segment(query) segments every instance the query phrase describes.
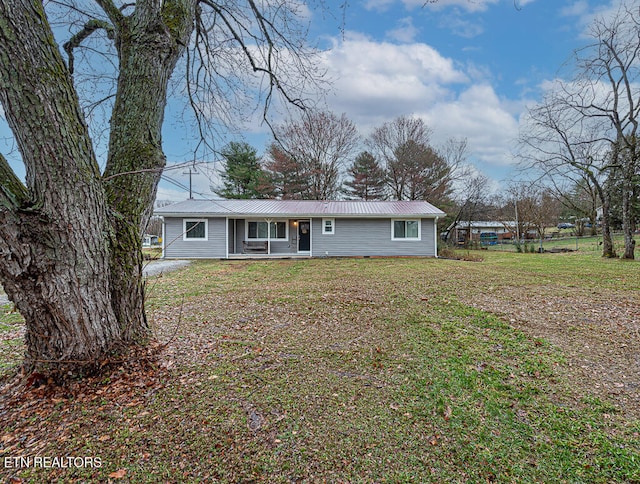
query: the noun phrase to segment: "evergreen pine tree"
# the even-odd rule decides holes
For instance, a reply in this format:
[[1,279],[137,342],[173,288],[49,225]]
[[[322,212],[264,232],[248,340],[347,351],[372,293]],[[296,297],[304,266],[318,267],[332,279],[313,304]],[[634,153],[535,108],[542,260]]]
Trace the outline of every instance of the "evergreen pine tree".
[[386,176],[383,169],[373,155],[366,151],[359,154],[347,171],[352,179],[345,182],[345,193],[351,198],[366,200],[381,200],[385,198],[385,182]]
[[222,150],[222,155],[225,160],[225,171],[221,174],[223,182],[223,188],[215,192],[224,198],[233,199],[253,199],[268,198],[271,191],[271,186],[268,176],[261,166],[259,158],[255,149],[245,142],[231,142]]

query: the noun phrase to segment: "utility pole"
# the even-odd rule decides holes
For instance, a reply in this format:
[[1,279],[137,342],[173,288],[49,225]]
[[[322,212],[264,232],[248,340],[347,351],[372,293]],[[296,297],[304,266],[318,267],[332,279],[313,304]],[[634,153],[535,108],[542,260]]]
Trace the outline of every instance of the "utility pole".
[[182,173],[184,174],[188,174],[189,176],[189,199],[193,199],[192,192],[192,174],[196,174],[198,173],[194,166],[193,170],[192,167],[189,167],[189,171],[188,172],[186,171]]

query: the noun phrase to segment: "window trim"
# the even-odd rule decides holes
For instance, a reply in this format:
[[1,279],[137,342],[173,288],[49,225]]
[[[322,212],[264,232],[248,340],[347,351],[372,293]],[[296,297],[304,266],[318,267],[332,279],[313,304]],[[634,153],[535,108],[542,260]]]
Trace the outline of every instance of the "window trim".
[[[421,231],[422,219],[417,219],[410,218],[408,219],[391,219],[391,241],[421,241]],[[395,222],[405,222],[405,229],[406,227],[406,222],[417,222],[418,232],[417,237],[395,237]]]
[[[335,233],[335,218],[322,218],[322,234],[325,235],[334,235]],[[326,228],[326,221],[331,221],[331,231],[327,231]]]
[[[183,241],[191,242],[195,242],[208,241],[208,219],[204,218],[197,219],[195,218],[184,218],[183,221]],[[187,226],[188,222],[204,223],[204,237],[188,237]]]
[[[281,219],[273,220],[265,221],[267,220],[251,219],[247,219],[245,225],[245,240],[258,241],[287,241],[289,238],[289,221]],[[270,235],[270,223],[285,223],[285,233],[284,237],[278,238],[274,238],[269,236],[261,238],[260,237],[252,238],[249,237],[249,222],[264,223],[268,223],[268,235]]]

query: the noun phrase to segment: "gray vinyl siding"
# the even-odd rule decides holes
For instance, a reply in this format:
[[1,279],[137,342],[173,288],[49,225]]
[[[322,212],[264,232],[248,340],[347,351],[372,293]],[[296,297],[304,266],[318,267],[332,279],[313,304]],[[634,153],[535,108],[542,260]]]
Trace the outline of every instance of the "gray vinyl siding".
[[[435,256],[434,219],[421,219],[421,240],[391,240],[391,218],[374,219],[370,218],[334,218],[334,234],[322,234],[322,217],[312,218],[311,247],[313,257],[366,256]],[[234,252],[233,219],[219,218],[208,218],[208,241],[183,240],[183,217],[165,217],[165,258],[225,258],[229,254],[242,254],[242,242],[245,238],[245,219],[237,219],[235,235],[235,250]],[[271,241],[271,254],[297,254],[297,227],[294,223],[294,219],[289,219],[288,240]],[[198,217],[185,217],[190,219]]]
[[[183,240],[183,218],[171,217],[165,217],[165,237],[164,241],[165,247],[165,258],[226,258],[226,252],[227,243],[226,234],[226,222],[225,218],[210,218],[202,217],[208,219],[208,240]],[[187,217],[191,219],[198,217]]]
[[314,218],[312,225],[312,253],[313,257],[340,256],[435,256],[434,219],[421,219],[421,240],[392,240],[391,227],[391,219],[373,219],[335,218],[334,234],[322,234],[322,218]]

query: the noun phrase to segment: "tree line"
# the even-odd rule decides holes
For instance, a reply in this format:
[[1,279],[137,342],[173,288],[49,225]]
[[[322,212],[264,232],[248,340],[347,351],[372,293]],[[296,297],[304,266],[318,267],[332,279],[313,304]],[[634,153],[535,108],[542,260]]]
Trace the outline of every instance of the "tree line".
[[597,17],[590,26],[589,33],[592,42],[584,48],[576,51],[572,64],[576,72],[567,80],[556,80],[541,102],[529,110],[520,141],[520,155],[530,169],[535,170],[547,184],[560,192],[575,194],[575,200],[582,200],[574,207],[590,218],[598,210],[602,227],[603,257],[617,257],[611,234],[618,214],[624,236],[624,259],[633,259],[636,243],[634,237],[640,213],[640,147],[638,143],[640,119],[640,18],[637,2],[622,1],[614,15]]
[[268,146],[264,158],[259,157],[256,149],[245,142],[231,142],[221,152],[224,168],[221,172],[222,186],[213,190],[223,198],[264,198],[324,200],[333,199],[386,200],[425,200],[437,205],[450,203],[454,190],[454,181],[469,176],[464,164],[467,146],[466,140],[450,139],[443,147],[434,147],[431,138],[434,131],[419,117],[401,116],[374,129],[368,137],[363,140],[355,125],[346,116],[324,111],[305,111],[299,118],[275,127],[273,139]]
[[611,235],[615,229],[623,232],[624,240],[623,259],[634,259],[636,243],[634,236],[640,223],[640,147],[638,143],[640,120],[640,16],[636,1],[621,1],[615,12],[595,18],[589,28],[590,43],[574,52],[572,61],[567,63],[573,70],[567,80],[557,79],[547,89],[542,101],[530,107],[523,119],[516,155],[521,162],[523,172],[530,180],[526,183],[513,183],[489,201],[483,188],[482,178],[467,180],[453,220],[517,220],[517,231],[521,234],[532,232],[543,238],[547,229],[561,220],[571,220],[575,234],[601,233],[603,257],[618,257]]

